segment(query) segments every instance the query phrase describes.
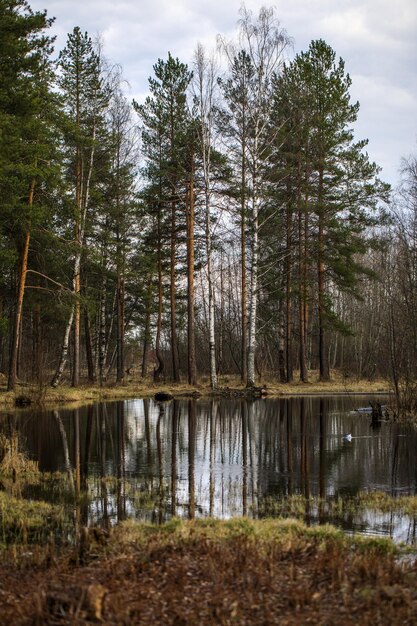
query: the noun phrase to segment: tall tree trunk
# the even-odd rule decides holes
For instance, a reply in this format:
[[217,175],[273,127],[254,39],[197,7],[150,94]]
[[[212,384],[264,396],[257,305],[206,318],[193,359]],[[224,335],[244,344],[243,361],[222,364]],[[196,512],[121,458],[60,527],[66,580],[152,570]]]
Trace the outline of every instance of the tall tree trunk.
[[318,191],[319,209],[318,242],[318,260],[317,264],[318,280],[318,307],[319,329],[319,368],[321,381],[328,381],[330,376],[325,327],[326,314],[325,307],[325,283],[324,248],[324,225],[323,186],[323,180],[324,174],[322,169],[319,170],[319,187]]
[[71,308],[70,315],[68,319],[64,335],[64,339],[62,344],[59,364],[57,369],[51,382],[51,385],[54,389],[58,386],[62,378],[64,372],[68,357],[69,346],[69,342],[70,334],[72,326],[74,314],[74,304]]
[[[216,357],[215,318],[214,283],[213,272],[213,260],[212,237],[210,187],[210,163],[211,149],[208,139],[204,148],[203,161],[205,185],[205,218],[207,269],[208,291],[209,300],[208,309],[209,341],[210,379],[211,388],[216,389],[218,385]],[[205,136],[203,129],[203,139]]]
[[[212,247],[211,232],[207,232],[207,262],[208,280],[209,302],[209,347],[210,369],[210,383],[212,389],[216,389],[218,385],[217,373],[216,356],[215,327],[215,313],[214,290],[213,278],[212,255]],[[206,230],[208,225],[206,224]]]
[[161,205],[159,204],[158,209],[157,240],[158,260],[157,258],[158,268],[158,307],[157,322],[155,344],[155,351],[158,364],[157,368],[154,371],[154,382],[160,382],[164,371],[164,362],[162,356],[160,344],[161,339],[162,325],[163,292],[162,277],[162,251],[161,228]]
[[179,365],[177,339],[176,320],[176,284],[175,286],[176,276],[175,266],[176,262],[176,202],[173,200],[171,204],[171,236],[170,259],[170,305],[171,309],[170,313],[171,319],[171,345],[172,367],[172,378],[174,382],[179,382]]
[[[31,234],[30,222],[25,235],[20,271],[18,292],[17,297],[15,317],[13,327],[13,331],[10,358],[9,366],[8,387],[9,391],[15,389],[17,376],[17,365],[22,317],[23,303],[26,283],[28,256]],[[33,179],[30,185],[28,200],[29,212],[33,205],[35,186],[35,180]]]
[[[6,334],[4,333],[0,333],[0,371],[4,371],[5,367],[5,361],[6,359],[5,354]],[[4,299],[0,294],[0,318],[4,318]]]
[[42,382],[42,339],[41,316],[41,307],[39,303],[35,303],[33,311],[33,320],[32,324],[33,342],[32,369],[32,377],[34,381],[40,385]]
[[187,196],[186,209],[187,233],[187,272],[188,276],[187,285],[188,313],[188,383],[191,385],[196,385],[197,381],[195,343],[194,310],[194,299],[195,295],[194,290],[194,165],[192,156],[192,161],[189,185]]
[[242,148],[241,181],[241,321],[242,325],[241,342],[241,381],[244,382],[247,380],[247,361],[248,357],[247,352],[248,349],[247,344],[247,289],[246,266],[246,164],[244,151],[246,150],[245,143]]
[[[257,186],[257,164],[255,161],[254,166],[254,172],[252,218],[251,229],[252,229],[251,250],[251,272],[250,295],[249,320],[248,362],[247,369],[247,387],[251,387],[255,386],[255,361],[256,339],[257,303],[258,295],[258,257],[259,251],[258,246],[259,228],[258,230],[259,214],[259,200]],[[255,155],[257,151],[255,146]]]
[[[81,286],[80,273],[81,269],[82,233],[82,162],[82,152],[81,147],[77,144],[76,157],[76,170],[75,193],[76,216],[75,223],[75,241],[77,248],[75,257],[73,283],[73,288],[75,300],[74,303],[74,341],[72,386],[77,387],[79,383],[80,338],[80,296]],[[79,84],[77,80],[76,109],[76,124],[78,130],[80,127],[80,95]]]
[[213,272],[213,268],[211,196],[211,164],[213,136],[213,118],[215,90],[217,82],[216,77],[216,65],[212,56],[207,62],[203,46],[198,43],[196,54],[196,67],[197,97],[199,108],[199,127],[201,146],[202,166],[204,185],[205,219],[205,235],[207,266],[208,296],[209,357],[210,375],[210,382],[212,390],[217,387],[216,345],[215,336],[215,318]]
[[[117,344],[114,348],[106,369],[104,377],[106,381],[109,377],[115,363],[117,359]],[[132,305],[131,312],[130,310],[130,315],[126,316],[124,314],[124,332],[125,332],[131,320],[131,316],[136,307],[138,298],[136,298]],[[106,345],[105,356],[105,362],[107,361],[107,357],[109,345],[109,340]],[[115,300],[116,302],[117,289],[115,292]]]
[[124,245],[125,225],[123,221],[123,207],[121,204],[120,174],[121,162],[121,157],[120,134],[118,140],[116,158],[116,198],[117,220],[117,248],[116,252],[117,262],[117,355],[116,382],[120,384],[124,382],[125,372],[124,355],[125,333],[125,282],[124,278],[125,270],[125,258]]
[[91,176],[93,167],[94,155],[95,127],[94,127],[92,139],[93,145],[91,149],[89,166],[83,195],[81,178],[82,174],[81,161],[78,165],[79,156],[77,156],[76,177],[76,211],[77,209],[75,230],[76,240],[76,250],[74,262],[73,287],[73,292],[75,299],[67,324],[61,351],[61,358],[51,384],[54,388],[58,385],[63,375],[65,368],[68,354],[69,336],[73,322],[74,320],[74,346],[72,386],[77,387],[79,383],[80,349],[80,317],[81,305],[80,301],[81,281],[80,276],[82,251],[84,239],[85,228],[87,209],[89,201]]
[[303,382],[308,382],[308,374],[306,358],[306,348],[305,325],[305,321],[304,317],[305,313],[304,303],[302,298],[302,294],[300,294],[299,303],[299,327],[300,339],[299,350],[300,372],[300,380]]
[[[219,336],[218,345],[218,358],[217,373],[222,374],[224,370],[224,357],[225,335],[225,325],[224,321],[225,317],[225,299],[224,278],[223,249],[220,255],[220,302],[219,323],[218,338]],[[214,306],[214,289],[213,291],[213,308]]]
[[124,383],[124,331],[125,324],[124,317],[125,319],[124,286],[124,280],[123,271],[122,269],[118,271],[117,282],[117,357],[116,380],[117,383]]
[[[106,294],[107,280],[104,274],[100,294],[98,338],[98,359],[99,381],[101,387],[105,381],[106,344]],[[103,265],[105,268],[105,261],[103,258]]]
[[[73,291],[75,299],[73,310],[70,317],[72,323],[72,316],[74,320],[74,343],[73,366],[72,386],[76,388],[79,384],[80,362],[81,305],[80,299],[81,289],[81,263],[86,223],[87,211],[89,203],[90,193],[90,188],[95,155],[96,121],[94,116],[91,140],[91,147],[86,175],[83,172],[83,157],[81,148],[77,145],[76,164],[75,201],[76,208],[75,227],[75,236],[76,250],[74,262]],[[54,377],[54,382],[57,378],[56,386],[61,378],[66,364],[61,360],[58,366],[57,371]],[[79,94],[77,94],[77,102],[76,123],[78,128],[80,125]],[[60,355],[64,352],[64,348]]]
[[73,370],[72,385],[77,387],[78,381],[79,351],[79,325],[80,321],[79,317],[80,313],[79,304],[80,306],[79,295],[80,284],[79,277],[81,257],[81,248],[78,248],[76,255],[74,266],[73,289],[73,293],[78,299],[73,303],[67,323],[61,350],[60,360],[57,368],[51,383],[51,387],[57,387],[61,380],[64,372],[68,357],[69,340],[72,327],[75,316],[78,314],[78,328],[74,334],[74,343],[78,344],[74,348],[74,353],[78,350],[78,354],[73,356]]
[[117,348],[117,336],[116,339],[116,344],[109,362],[108,357],[110,345],[113,329],[114,322],[117,317],[117,283],[116,285],[111,310],[111,314],[109,326],[107,333],[107,339],[105,336],[105,341],[103,355],[103,361],[105,367],[104,374],[104,380],[108,379],[116,358]]
[[[292,382],[293,378],[292,336],[292,244],[291,229],[292,221],[291,200],[289,195],[286,216],[286,262],[285,266],[286,274],[286,328],[285,332],[286,342],[286,378],[287,382]],[[287,184],[287,192],[291,193],[290,183]]]
[[308,256],[309,252],[308,248],[309,228],[309,217],[308,213],[309,207],[308,192],[308,171],[306,171],[306,180],[304,220],[304,246],[303,269],[303,302],[304,312],[303,316],[304,326],[304,337],[305,345],[306,363],[307,377],[308,375],[310,356],[310,350],[307,349],[308,337],[309,310],[308,295],[308,285],[309,265]]
[[254,229],[255,231],[253,235],[254,240],[252,245],[251,282],[250,304],[249,315],[249,330],[248,353],[247,380],[246,387],[251,387],[255,386],[255,361],[256,339],[256,327],[257,305],[257,283],[258,261],[258,228],[257,217]]
[[306,359],[305,319],[305,304],[304,300],[305,294],[305,289],[304,278],[305,280],[304,269],[305,262],[304,255],[304,244],[303,240],[304,232],[304,224],[302,211],[300,206],[298,214],[298,258],[299,256],[298,266],[299,278],[298,276],[299,286],[299,353],[300,375],[300,379],[303,383],[308,381],[308,377]]
[[[176,200],[177,196],[177,175],[175,171],[171,180],[172,186],[171,191],[173,195],[171,202],[171,219],[170,262],[170,310],[171,332],[171,347],[172,369],[172,378],[174,382],[179,382],[180,378],[179,373],[179,361],[177,339],[176,316],[176,256],[177,224],[176,214],[177,208]],[[177,162],[175,127],[175,112],[172,100],[169,105],[170,115],[170,147],[171,159],[173,164]]]
[[92,340],[91,335],[91,327],[89,314],[87,308],[84,308],[84,329],[85,337],[86,353],[87,361],[88,381],[93,384],[95,383],[96,379],[94,359],[93,352]]
[[391,289],[390,287],[389,300],[389,329],[390,335],[389,339],[390,351],[390,363],[391,375],[393,383],[397,409],[401,409],[400,373],[400,370],[398,361],[397,338],[396,327],[397,329],[397,321],[394,314],[394,301],[391,293]]
[[81,262],[81,242],[79,238],[79,227],[77,227],[77,232],[76,239],[77,243],[80,247],[80,251],[77,254],[77,261],[75,265],[74,288],[75,303],[74,304],[74,341],[73,364],[73,369],[72,386],[76,388],[79,384],[80,362],[80,355],[81,307],[80,299],[81,285],[81,278],[80,274]]
[[152,311],[152,274],[149,279],[147,292],[146,303],[146,314],[144,334],[143,351],[142,361],[141,368],[141,377],[145,378],[147,374],[148,364],[148,356],[150,340],[151,317]]
[[285,342],[285,331],[284,308],[284,303],[280,298],[279,305],[279,323],[278,350],[278,358],[279,380],[283,383],[287,381],[286,375]]

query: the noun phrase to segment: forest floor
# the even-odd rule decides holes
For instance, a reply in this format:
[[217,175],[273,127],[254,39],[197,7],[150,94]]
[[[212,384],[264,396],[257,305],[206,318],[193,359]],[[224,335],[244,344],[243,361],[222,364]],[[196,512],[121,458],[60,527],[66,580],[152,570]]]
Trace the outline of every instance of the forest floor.
[[[25,384],[19,385],[14,392],[7,392],[5,376],[0,374],[0,407],[11,407],[15,405],[16,398],[23,396],[29,398],[32,403],[51,406],[66,403],[76,403],[83,404],[106,400],[153,397],[156,392],[162,391],[177,397],[211,397],[229,395],[241,395],[245,389],[238,377],[228,376],[219,377],[219,390],[212,391],[207,377],[201,379],[198,385],[192,386],[182,383],[155,383],[151,380],[132,376],[123,384],[118,385],[109,383],[103,386],[83,384],[76,388],[72,388],[68,383],[54,389],[46,385],[31,385]],[[337,372],[333,372],[331,382],[319,382],[317,373],[311,372],[311,382],[305,383],[300,382],[280,383],[272,378],[265,378],[259,381],[258,385],[265,390],[267,397],[274,397],[298,395],[355,394],[368,394],[389,393],[390,389],[389,383],[381,379],[373,380],[350,378],[344,377]]]
[[182,523],[175,519],[160,527],[127,521],[108,533],[91,528],[78,548],[67,548],[58,553],[50,546],[38,551],[25,548],[4,549],[0,567],[0,623],[18,626],[81,625],[96,624],[126,626],[135,624],[172,626],[223,625],[300,625],[309,624],[332,625],[417,624],[417,554],[403,552],[387,539],[349,537],[330,526],[309,528],[294,520],[270,520],[254,521],[242,518],[222,522],[209,519]]

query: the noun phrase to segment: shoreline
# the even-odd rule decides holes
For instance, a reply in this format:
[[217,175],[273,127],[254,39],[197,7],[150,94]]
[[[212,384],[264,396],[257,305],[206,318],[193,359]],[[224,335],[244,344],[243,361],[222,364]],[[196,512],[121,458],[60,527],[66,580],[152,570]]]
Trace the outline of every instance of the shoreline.
[[247,389],[236,379],[226,379],[220,382],[218,389],[212,390],[207,381],[195,386],[183,384],[156,384],[152,381],[129,382],[123,385],[110,385],[101,387],[94,385],[86,385],[75,388],[68,386],[64,386],[54,389],[47,387],[37,387],[29,385],[19,385],[15,391],[8,391],[3,387],[0,391],[0,410],[10,410],[17,407],[16,400],[24,398],[20,406],[48,408],[55,406],[70,405],[83,405],[97,402],[149,398],[153,398],[158,393],[166,394],[174,399],[237,398],[256,398],[271,399],[292,397],[349,396],[365,397],[372,396],[393,395],[386,380],[370,381],[365,380],[351,381],[348,386],[344,380],[336,379],[329,382],[293,383],[284,384],[273,381],[266,381],[256,388],[254,393]]

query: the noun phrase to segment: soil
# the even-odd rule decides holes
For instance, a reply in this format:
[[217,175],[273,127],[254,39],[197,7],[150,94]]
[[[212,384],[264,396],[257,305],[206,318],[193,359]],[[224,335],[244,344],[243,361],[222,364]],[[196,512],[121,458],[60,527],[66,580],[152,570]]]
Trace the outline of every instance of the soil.
[[293,523],[235,521],[228,523],[184,523],[178,530],[146,529],[137,524],[108,537],[99,531],[90,529],[81,549],[68,551],[58,557],[49,555],[35,565],[24,552],[19,558],[4,560],[0,567],[0,624],[27,625],[72,625],[103,624],[115,626],[142,625],[186,626],[209,625],[301,625],[305,624],[338,625],[417,624],[417,568],[413,557],[401,565],[387,542],[348,539],[336,531],[310,530]]

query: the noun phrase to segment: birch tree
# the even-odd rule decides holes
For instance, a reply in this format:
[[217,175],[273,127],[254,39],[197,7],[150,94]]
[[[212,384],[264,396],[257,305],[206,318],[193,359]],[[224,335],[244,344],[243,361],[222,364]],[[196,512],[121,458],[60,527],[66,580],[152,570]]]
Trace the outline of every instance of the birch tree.
[[[249,388],[255,385],[255,362],[258,291],[259,229],[262,224],[262,210],[265,205],[268,191],[268,182],[265,173],[265,161],[271,142],[269,120],[269,112],[272,77],[279,73],[284,59],[284,53],[290,42],[286,32],[282,29],[273,9],[262,7],[256,20],[246,8],[241,9],[240,29],[238,47],[220,39],[220,44],[227,57],[231,69],[235,66],[240,56],[247,78],[245,85],[247,92],[244,101],[247,126],[243,134],[243,126],[239,128],[242,165],[242,190],[247,189],[243,199],[244,209],[242,213],[248,215],[249,253],[248,347],[247,352],[247,372],[246,383]],[[242,107],[236,108],[230,98],[228,103],[230,117],[235,120],[237,111],[242,118]],[[244,315],[245,303],[242,301],[242,322]]]
[[135,210],[135,194],[136,190],[135,178],[137,167],[136,163],[138,159],[138,134],[133,123],[132,116],[133,110],[123,95],[120,86],[114,89],[110,103],[108,116],[110,153],[110,171],[108,177],[106,199],[109,206],[113,228],[113,236],[115,240],[117,319],[116,346],[117,350],[116,361],[116,382],[120,383],[124,382],[125,366],[125,328],[126,324],[125,315],[126,279],[128,272],[126,265],[129,252],[134,222],[137,217]]
[[215,183],[213,176],[213,159],[215,126],[214,125],[214,108],[216,104],[218,87],[217,79],[218,69],[214,55],[208,56],[202,45],[198,44],[194,57],[194,71],[193,92],[196,111],[201,163],[204,213],[204,223],[205,249],[207,268],[208,304],[209,348],[210,372],[210,383],[213,390],[218,386],[216,362],[215,313],[214,290],[213,254],[213,232],[215,220],[213,206],[213,195]]

